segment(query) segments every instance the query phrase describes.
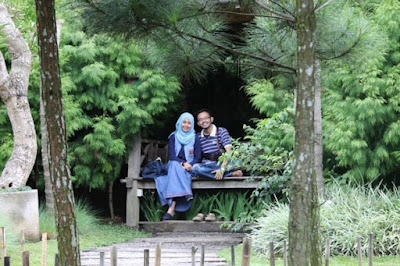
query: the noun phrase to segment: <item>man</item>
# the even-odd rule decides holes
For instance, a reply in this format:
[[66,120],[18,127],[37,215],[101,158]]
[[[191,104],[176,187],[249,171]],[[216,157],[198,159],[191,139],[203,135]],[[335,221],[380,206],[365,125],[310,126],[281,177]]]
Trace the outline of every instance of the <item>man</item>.
[[192,174],[213,178],[220,180],[226,176],[243,176],[242,170],[232,171],[227,171],[226,167],[228,163],[225,159],[220,165],[218,162],[219,157],[223,152],[232,150],[232,144],[229,133],[224,127],[218,127],[213,124],[214,118],[212,115],[210,110],[206,109],[201,109],[197,114],[197,123],[203,130],[197,135],[199,136],[202,150],[202,163],[194,164],[192,168]]

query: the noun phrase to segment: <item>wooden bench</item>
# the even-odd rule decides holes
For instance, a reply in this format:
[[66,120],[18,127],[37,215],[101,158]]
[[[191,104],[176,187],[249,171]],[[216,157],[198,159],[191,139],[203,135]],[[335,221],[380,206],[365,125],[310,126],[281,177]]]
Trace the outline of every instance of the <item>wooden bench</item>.
[[[126,184],[127,191],[126,214],[126,225],[132,227],[139,227],[140,198],[143,194],[143,190],[155,190],[155,183],[153,179],[144,179],[139,176],[140,172],[141,166],[145,159],[149,160],[161,157],[165,163],[166,162],[168,153],[167,143],[162,141],[141,140],[140,137],[135,138],[134,144],[128,160],[128,177],[119,181]],[[215,189],[255,189],[259,184],[259,180],[263,177],[256,177],[251,181],[247,180],[251,177],[226,177],[222,180],[214,180],[209,178],[197,177],[192,177],[192,190]]]

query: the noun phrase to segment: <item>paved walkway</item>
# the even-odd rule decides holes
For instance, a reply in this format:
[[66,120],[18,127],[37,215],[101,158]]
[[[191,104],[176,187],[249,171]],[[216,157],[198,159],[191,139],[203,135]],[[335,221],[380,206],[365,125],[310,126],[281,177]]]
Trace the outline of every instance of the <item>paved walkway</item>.
[[[152,237],[135,239],[129,242],[114,245],[117,249],[117,266],[128,266],[144,265],[144,250],[149,249],[150,265],[154,265],[155,246],[161,242],[161,266],[178,265],[192,265],[192,258],[191,251],[193,246],[198,249],[195,256],[196,261],[196,265],[200,265],[201,253],[201,245],[204,244],[205,248],[205,265],[228,265],[225,259],[218,257],[218,251],[231,246],[240,244],[244,235],[242,233],[190,232],[173,233],[155,233]],[[96,266],[100,265],[100,252],[104,252],[105,256],[104,265],[110,265],[110,254],[111,246],[81,251],[81,262],[83,266],[87,266],[91,265]]]

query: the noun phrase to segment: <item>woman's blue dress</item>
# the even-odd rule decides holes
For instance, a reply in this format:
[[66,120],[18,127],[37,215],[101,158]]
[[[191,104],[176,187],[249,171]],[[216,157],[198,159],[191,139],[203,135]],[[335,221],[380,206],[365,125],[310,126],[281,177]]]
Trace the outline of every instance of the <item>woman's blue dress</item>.
[[[167,165],[167,175],[156,177],[155,182],[157,190],[162,206],[167,204],[171,207],[172,201],[176,201],[175,211],[180,212],[185,212],[190,208],[192,201],[187,199],[193,198],[192,188],[191,190],[192,177],[191,173],[185,170],[181,165],[182,162],[187,162],[183,145],[177,156],[175,150],[175,136],[171,135],[169,139],[169,145],[168,147],[170,160]],[[193,160],[188,162],[192,165],[201,161],[201,149],[199,137],[196,135],[193,150]]]

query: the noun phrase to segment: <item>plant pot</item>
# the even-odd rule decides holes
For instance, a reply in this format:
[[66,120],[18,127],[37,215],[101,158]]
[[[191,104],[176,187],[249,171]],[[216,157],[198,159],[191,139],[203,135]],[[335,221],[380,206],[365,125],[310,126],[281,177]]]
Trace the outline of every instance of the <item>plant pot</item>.
[[6,192],[0,192],[0,215],[6,217],[7,223],[11,227],[11,230],[20,235],[23,230],[25,235],[25,239],[32,241],[39,241],[40,237],[39,224],[39,211],[38,190],[30,190],[28,191]]

